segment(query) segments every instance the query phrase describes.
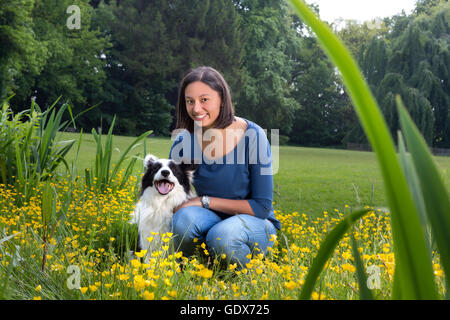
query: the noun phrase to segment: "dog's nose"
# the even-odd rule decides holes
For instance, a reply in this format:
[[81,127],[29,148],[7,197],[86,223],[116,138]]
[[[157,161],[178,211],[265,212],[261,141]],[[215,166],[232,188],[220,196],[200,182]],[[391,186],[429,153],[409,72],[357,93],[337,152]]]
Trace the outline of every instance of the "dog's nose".
[[168,170],[162,170],[161,173],[162,176],[167,177],[170,175],[170,171]]

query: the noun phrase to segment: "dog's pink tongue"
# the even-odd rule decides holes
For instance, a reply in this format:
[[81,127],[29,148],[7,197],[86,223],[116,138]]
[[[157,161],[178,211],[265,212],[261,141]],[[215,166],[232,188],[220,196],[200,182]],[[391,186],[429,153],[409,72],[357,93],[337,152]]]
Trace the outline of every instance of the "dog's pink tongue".
[[167,194],[170,190],[170,184],[166,182],[161,182],[163,183],[159,183],[157,187],[160,193],[165,194]]

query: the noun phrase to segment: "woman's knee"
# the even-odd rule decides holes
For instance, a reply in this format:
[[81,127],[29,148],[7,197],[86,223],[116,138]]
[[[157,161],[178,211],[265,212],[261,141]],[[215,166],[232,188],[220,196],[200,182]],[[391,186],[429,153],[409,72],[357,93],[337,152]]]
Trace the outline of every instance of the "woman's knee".
[[191,235],[195,229],[195,225],[196,219],[198,222],[196,207],[190,206],[189,207],[185,207],[177,211],[174,215],[172,219],[172,230],[175,235],[187,237],[192,238],[196,236]]
[[200,240],[204,240],[204,234],[215,224],[221,220],[216,214],[211,211],[201,207],[195,206],[189,206],[181,209],[176,212],[172,220],[172,230],[174,234],[178,239],[178,241],[191,241],[195,238],[199,238]]
[[257,218],[250,216],[235,216],[219,223],[212,228],[208,233],[206,239],[206,243],[211,250],[216,254],[221,254],[225,253],[232,261],[239,260],[240,264],[244,264],[250,260],[246,257],[256,250],[256,253],[261,253],[266,254],[268,246],[272,244],[270,241],[272,233],[276,233],[275,229],[270,221]]
[[206,237],[206,244],[211,252],[216,255],[220,255],[225,254],[227,262],[238,262],[242,265],[249,261],[246,257],[251,251],[248,242],[248,236],[244,228],[241,228],[240,223],[235,223],[229,218],[217,224],[210,229]]
[[238,244],[245,243],[247,239],[246,234],[239,226],[233,223],[228,219],[213,226],[209,231],[206,237],[206,244],[212,248],[216,248],[223,247],[227,245],[235,246]]

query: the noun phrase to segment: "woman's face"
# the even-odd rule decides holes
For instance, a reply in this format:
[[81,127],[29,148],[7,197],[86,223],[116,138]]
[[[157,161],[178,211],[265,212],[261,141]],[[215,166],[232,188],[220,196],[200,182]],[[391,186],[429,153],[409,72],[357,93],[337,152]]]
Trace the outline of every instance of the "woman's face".
[[194,120],[194,122],[204,128],[211,128],[218,117],[220,112],[221,100],[219,93],[206,84],[200,81],[196,81],[189,84],[185,89],[185,102],[188,115]]

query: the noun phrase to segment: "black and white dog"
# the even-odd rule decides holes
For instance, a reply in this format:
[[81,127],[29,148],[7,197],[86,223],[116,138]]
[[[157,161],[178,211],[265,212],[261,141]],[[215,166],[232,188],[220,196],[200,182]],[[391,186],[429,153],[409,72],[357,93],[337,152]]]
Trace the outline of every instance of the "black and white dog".
[[[188,200],[196,196],[195,191],[191,189],[193,178],[193,174],[197,166],[194,164],[176,163],[172,160],[168,159],[159,159],[155,156],[148,154],[144,160],[144,165],[145,173],[141,182],[141,194],[140,199],[136,205],[131,221],[132,223],[136,223],[138,227],[138,251],[143,250],[147,250],[149,254],[161,245],[161,236],[165,233],[170,232],[173,209]],[[150,243],[147,238],[152,238]]]

